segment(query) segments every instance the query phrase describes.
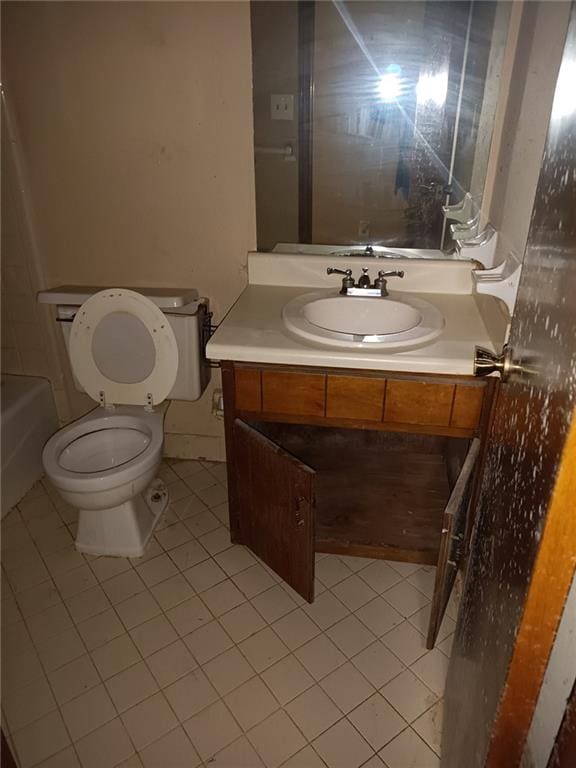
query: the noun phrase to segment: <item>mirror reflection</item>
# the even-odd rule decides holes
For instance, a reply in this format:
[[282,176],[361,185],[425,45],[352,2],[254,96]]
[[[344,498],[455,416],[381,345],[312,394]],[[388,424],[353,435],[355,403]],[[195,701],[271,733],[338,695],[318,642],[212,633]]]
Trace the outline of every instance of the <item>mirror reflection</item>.
[[508,27],[509,3],[501,2],[284,2],[266,1],[252,3],[255,167],[259,250],[273,250],[279,243],[339,246],[342,254],[352,252],[344,246],[372,247],[375,255],[386,248],[443,249],[448,255],[452,244],[441,206],[460,202],[468,191],[477,206],[481,205]]

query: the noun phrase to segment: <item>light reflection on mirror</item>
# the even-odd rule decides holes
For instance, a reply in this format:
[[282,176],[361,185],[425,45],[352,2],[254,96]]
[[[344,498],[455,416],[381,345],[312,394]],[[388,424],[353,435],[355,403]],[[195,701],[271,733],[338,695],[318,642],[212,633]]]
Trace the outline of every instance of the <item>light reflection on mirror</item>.
[[423,73],[419,78],[416,88],[417,99],[419,103],[424,104],[431,102],[440,107],[445,103],[448,85],[448,74],[446,70],[435,74]]
[[381,75],[378,84],[378,94],[381,100],[385,103],[394,102],[401,95],[402,91],[401,68],[396,65],[389,65],[385,73]]
[[[252,4],[254,127],[258,249],[271,250],[279,243],[323,245],[346,252],[346,245],[393,247],[450,251],[450,246],[441,205],[458,203],[467,191],[481,200],[498,95],[498,87],[507,34],[509,3],[495,0],[383,2],[292,2],[260,0]],[[282,149],[290,144],[295,162],[285,163]],[[293,109],[278,110],[273,104],[293,103]]]

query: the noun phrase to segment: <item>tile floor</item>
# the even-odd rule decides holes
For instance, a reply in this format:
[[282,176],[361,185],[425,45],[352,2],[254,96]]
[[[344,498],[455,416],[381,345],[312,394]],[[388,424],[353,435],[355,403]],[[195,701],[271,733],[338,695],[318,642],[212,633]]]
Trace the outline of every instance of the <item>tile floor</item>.
[[438,764],[443,688],[454,627],[455,609],[450,605],[437,648],[428,653],[423,645],[435,569],[415,565],[318,554],[316,600],[309,606],[243,547],[229,545],[224,464],[166,460],[160,472],[170,488],[171,503],[144,557],[133,559],[84,556],[73,549],[76,515],[43,480],[2,522],[2,718],[21,768],[194,768],[199,765],[214,768],[435,768]]

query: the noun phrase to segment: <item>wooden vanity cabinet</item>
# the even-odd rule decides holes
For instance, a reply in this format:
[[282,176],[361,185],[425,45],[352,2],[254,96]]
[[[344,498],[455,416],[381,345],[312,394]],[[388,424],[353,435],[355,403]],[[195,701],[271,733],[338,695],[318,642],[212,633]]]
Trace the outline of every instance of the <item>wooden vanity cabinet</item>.
[[463,377],[411,375],[237,364],[225,361],[222,365],[229,488],[231,538],[250,549],[308,601],[314,601],[314,552],[326,552],[437,565],[427,645],[433,647],[465,548],[473,507],[473,499],[495,381]]

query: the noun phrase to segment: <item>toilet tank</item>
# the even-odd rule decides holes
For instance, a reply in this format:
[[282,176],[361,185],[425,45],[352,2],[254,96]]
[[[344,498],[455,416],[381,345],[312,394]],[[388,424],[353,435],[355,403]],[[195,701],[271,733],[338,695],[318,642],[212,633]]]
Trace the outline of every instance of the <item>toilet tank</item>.
[[[197,400],[203,392],[210,380],[211,370],[204,353],[205,326],[208,312],[208,299],[199,298],[196,289],[144,288],[129,288],[152,300],[165,314],[173,330],[177,342],[179,358],[176,380],[167,398],[190,401]],[[37,298],[40,303],[56,305],[56,317],[62,331],[67,351],[69,347],[71,325],[77,311],[88,298],[106,287],[86,286],[62,286],[49,290],[39,292]],[[78,380],[74,377],[75,386],[80,391],[84,391]]]

